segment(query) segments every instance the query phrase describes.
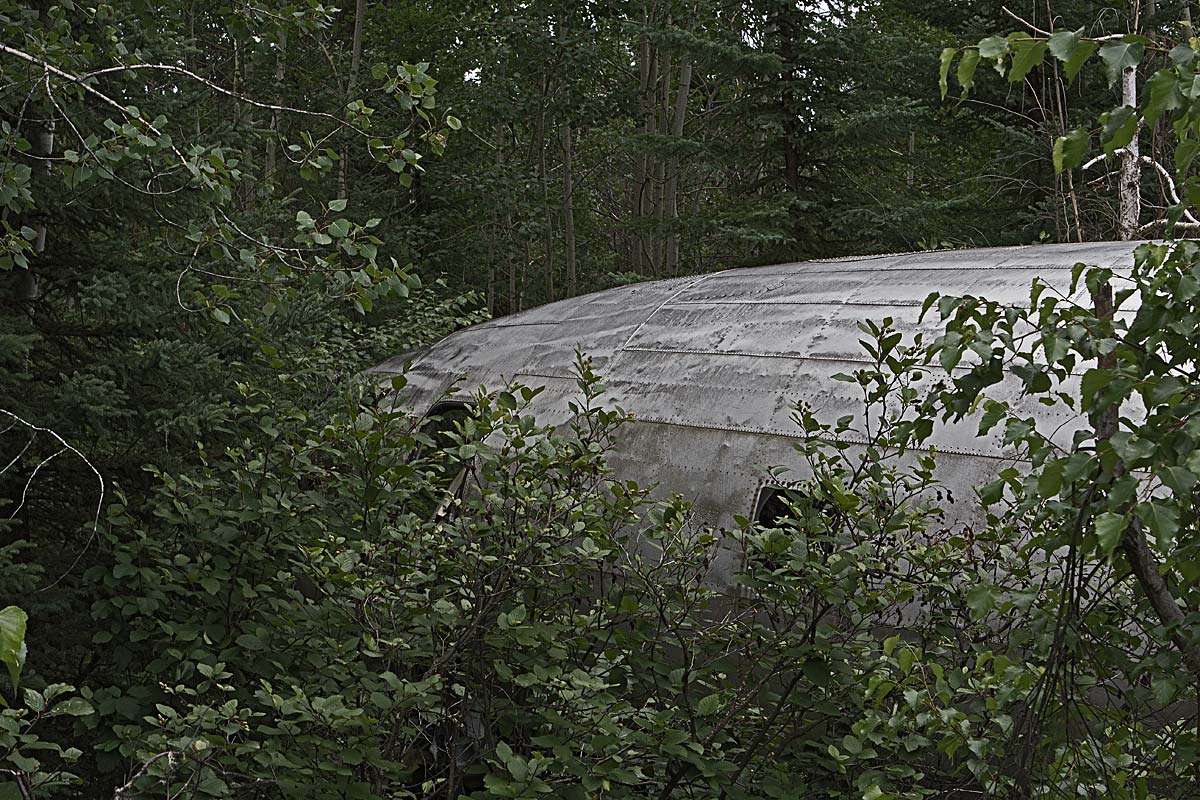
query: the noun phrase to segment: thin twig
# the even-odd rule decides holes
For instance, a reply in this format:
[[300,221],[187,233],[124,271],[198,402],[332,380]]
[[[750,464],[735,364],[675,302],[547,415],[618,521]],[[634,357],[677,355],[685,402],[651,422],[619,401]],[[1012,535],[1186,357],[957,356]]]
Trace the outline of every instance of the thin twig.
[[50,584],[36,591],[46,591],[61,582],[77,565],[99,534],[99,521],[106,495],[106,485],[102,474],[89,459],[54,430],[33,424],[9,410],[0,408],[0,414],[6,415],[32,431],[49,434],[63,446],[57,452],[42,461],[35,469],[26,485],[18,511],[24,506],[29,485],[40,469],[51,460],[64,452],[70,452],[77,456],[92,472],[97,478],[100,488],[99,494],[93,519],[91,535],[82,549],[64,572]]

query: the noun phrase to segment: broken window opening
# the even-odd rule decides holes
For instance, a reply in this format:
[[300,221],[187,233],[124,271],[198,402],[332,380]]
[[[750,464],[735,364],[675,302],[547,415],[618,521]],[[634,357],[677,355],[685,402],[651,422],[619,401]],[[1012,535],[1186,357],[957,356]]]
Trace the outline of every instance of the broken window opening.
[[[473,413],[471,405],[461,402],[445,401],[432,406],[419,430],[433,441],[432,448],[420,448],[418,456],[439,453],[455,445],[455,435],[461,432],[463,424]],[[434,512],[436,518],[449,518],[463,493],[469,468],[464,464],[456,464],[446,457],[435,461],[432,465],[436,471],[433,482],[434,486],[440,490],[441,498]]]
[[780,485],[765,485],[760,488],[755,506],[754,522],[766,528],[773,528],[782,527],[785,521],[790,519],[796,520],[796,513],[793,505],[795,501],[795,491]]

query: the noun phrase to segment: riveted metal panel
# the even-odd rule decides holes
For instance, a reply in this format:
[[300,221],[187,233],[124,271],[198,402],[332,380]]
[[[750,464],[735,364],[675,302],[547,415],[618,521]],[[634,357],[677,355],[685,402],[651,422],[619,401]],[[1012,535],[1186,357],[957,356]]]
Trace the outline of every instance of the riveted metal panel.
[[[397,399],[423,413],[452,386],[468,392],[483,384],[494,389],[516,382],[547,387],[530,409],[554,425],[569,419],[568,405],[576,392],[572,371],[576,348],[590,354],[608,389],[604,399],[633,413],[637,421],[626,426],[611,460],[618,475],[659,485],[662,493],[682,493],[694,502],[698,520],[729,528],[735,514],[748,515],[770,465],[801,469],[793,446],[800,432],[791,416],[798,399],[810,404],[826,421],[847,415],[865,424],[860,394],[832,376],[864,367],[862,320],[889,317],[906,336],[940,333],[936,313],[919,322],[920,307],[930,293],[971,294],[1006,303],[1027,303],[1031,282],[1039,277],[1064,298],[1069,294],[1072,267],[1078,262],[1128,271],[1135,243],[1087,243],[903,254],[779,265],[633,285],[555,303],[460,331],[425,349],[382,364],[374,372],[381,377],[396,373],[410,357],[409,385]],[[967,501],[974,487],[990,480],[1013,455],[1002,448],[999,430],[979,438],[976,419],[937,426],[930,444],[941,452],[942,478],[960,501],[948,509],[948,518],[965,520],[977,513]],[[1019,382],[1010,376],[987,392],[1034,419],[1040,431],[1065,441],[1086,421],[1069,409],[1047,407],[1021,395]],[[724,585],[736,565],[729,554],[714,571],[714,582]],[[1080,287],[1069,300],[1087,304],[1086,291]],[[967,353],[959,369],[969,368],[976,356]]]

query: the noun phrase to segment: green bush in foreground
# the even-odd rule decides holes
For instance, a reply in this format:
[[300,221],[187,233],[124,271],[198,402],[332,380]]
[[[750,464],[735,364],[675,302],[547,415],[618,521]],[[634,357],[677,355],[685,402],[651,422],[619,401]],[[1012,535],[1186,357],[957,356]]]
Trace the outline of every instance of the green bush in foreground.
[[[797,408],[810,476],[791,485],[791,513],[775,527],[722,532],[697,528],[680,499],[659,500],[610,474],[604,459],[626,416],[599,404],[600,381],[582,358],[573,420],[556,430],[538,424],[526,411],[535,389],[475,395],[471,414],[442,435],[362,386],[334,415],[322,420],[246,387],[241,441],[189,473],[157,475],[161,486],[143,503],[109,509],[105,537],[115,565],[89,574],[103,595],[94,605],[95,644],[111,665],[82,695],[96,712],[80,718],[72,737],[94,796],[151,797],[725,797],[952,798],[965,791],[1000,797],[1044,796],[1096,786],[1118,797],[1173,796],[1171,772],[1188,769],[1191,735],[1146,721],[1145,692],[1124,703],[1104,697],[1128,685],[1103,648],[1147,646],[1116,622],[1130,598],[1118,587],[1083,611],[1079,624],[1103,645],[1047,683],[1047,660],[1061,610],[1059,592],[1016,542],[1030,538],[1016,516],[974,533],[944,527],[932,453],[919,448],[931,429],[921,346],[905,349],[887,322],[867,328],[874,366],[841,378],[859,385],[874,414],[863,449],[841,444],[851,420],[828,424]],[[717,595],[701,581],[719,548],[740,550],[746,563],[737,592]]]

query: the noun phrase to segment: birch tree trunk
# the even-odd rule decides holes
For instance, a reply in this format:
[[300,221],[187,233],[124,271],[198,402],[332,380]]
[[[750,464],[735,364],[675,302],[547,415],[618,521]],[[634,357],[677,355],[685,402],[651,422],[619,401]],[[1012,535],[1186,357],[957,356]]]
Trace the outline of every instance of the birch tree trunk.
[[[1118,237],[1122,240],[1131,240],[1137,238],[1139,232],[1141,167],[1139,144],[1140,124],[1129,144],[1124,150],[1119,166],[1118,181]],[[1137,74],[1135,66],[1124,69],[1122,76],[1122,104],[1131,107],[1137,107]]]

